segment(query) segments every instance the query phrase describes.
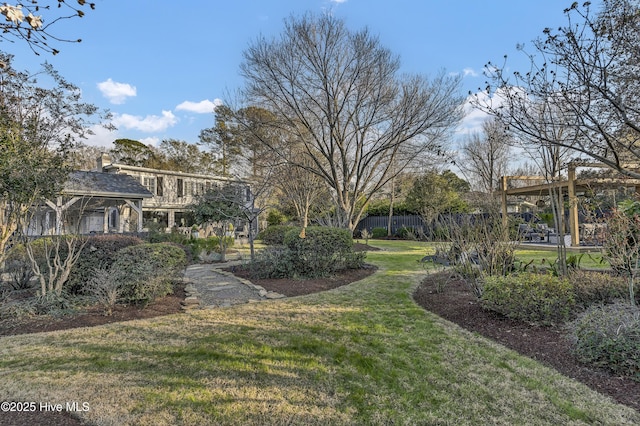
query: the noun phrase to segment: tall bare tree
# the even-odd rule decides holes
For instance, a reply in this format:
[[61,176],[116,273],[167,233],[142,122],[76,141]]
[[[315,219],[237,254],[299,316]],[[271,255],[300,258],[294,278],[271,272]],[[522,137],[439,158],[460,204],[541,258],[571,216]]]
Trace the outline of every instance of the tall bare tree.
[[[527,71],[509,73],[506,62],[503,66],[488,64],[489,78],[486,90],[476,95],[475,105],[496,117],[512,130],[528,137],[530,142],[545,146],[563,147],[592,158],[630,176],[640,177],[638,169],[628,163],[637,163],[640,158],[640,82],[638,78],[640,51],[637,47],[640,41],[640,7],[637,0],[603,0],[601,10],[594,14],[588,1],[581,6],[576,1],[566,11],[567,25],[556,30],[544,29],[544,37],[534,41],[534,53],[522,51],[530,58],[530,67]],[[550,127],[561,131],[547,132]]]
[[246,81],[244,92],[247,101],[271,112],[274,119],[268,124],[292,135],[284,140],[259,139],[274,153],[283,152],[282,145],[291,140],[301,141],[310,164],[293,158],[292,163],[320,177],[332,191],[338,225],[347,228],[354,228],[372,196],[394,176],[422,157],[443,152],[447,134],[460,119],[462,99],[457,94],[460,78],[442,72],[432,80],[420,75],[399,75],[400,61],[367,30],[350,31],[343,21],[329,15],[306,15],[299,18],[292,17],[286,21],[282,36],[278,40],[256,39],[245,52],[241,72]]
[[510,146],[514,142],[502,123],[494,118],[483,123],[481,133],[477,132],[469,136],[462,147],[460,153],[461,160],[459,166],[469,177],[476,189],[487,194],[491,194],[499,188],[501,176],[506,176],[510,158]]

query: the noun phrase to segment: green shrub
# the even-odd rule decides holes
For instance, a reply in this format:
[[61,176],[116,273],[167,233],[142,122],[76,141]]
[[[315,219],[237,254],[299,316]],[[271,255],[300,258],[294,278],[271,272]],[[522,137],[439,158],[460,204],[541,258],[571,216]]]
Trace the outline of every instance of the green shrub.
[[376,227],[372,229],[372,238],[383,238],[388,236],[388,234],[387,229],[380,227]]
[[[206,238],[199,238],[190,240],[188,246],[191,247],[194,256],[196,257],[203,253],[207,254],[213,252],[220,252],[220,237],[215,236],[211,236]],[[227,236],[223,238],[225,239],[226,247],[233,247],[235,240],[232,236]]]
[[287,218],[283,213],[276,209],[273,209],[268,212],[266,220],[269,227],[281,225],[287,222]]
[[148,238],[148,242],[153,243],[163,243],[161,242],[173,243],[183,245],[188,245],[192,236],[184,234],[174,229],[170,233],[162,232],[150,232]]
[[305,233],[305,238],[300,238],[300,232],[296,229],[292,229],[285,234],[284,244],[291,252],[291,260],[295,273],[301,276],[308,277],[326,276],[333,272],[351,267],[360,267],[364,260],[364,253],[353,253],[353,241],[350,230],[329,227],[307,227]]
[[102,269],[107,269],[114,263],[117,253],[123,248],[144,243],[142,239],[132,236],[109,234],[90,237],[88,242],[85,246],[78,260],[72,269],[67,284],[67,290],[73,294],[81,294],[85,293],[85,286],[92,278],[95,270]]
[[284,245],[284,240],[285,235],[288,231],[295,230],[299,234],[301,231],[301,227],[290,226],[286,225],[272,225],[274,226],[269,226],[258,234],[255,239],[262,240],[263,244],[270,245]]
[[629,302],[620,301],[613,304],[601,306],[594,306],[588,309],[570,324],[570,332],[574,353],[579,360],[586,364],[609,369],[617,374],[621,374],[640,381],[640,309],[631,306]]
[[11,278],[10,286],[15,290],[28,289],[32,287],[31,279],[34,275],[33,269],[26,252],[24,245],[20,244],[21,245],[16,245],[11,248],[5,261],[5,272],[9,274]]
[[186,255],[183,249],[176,245],[165,243],[150,243],[131,246],[120,250],[117,254],[116,259],[111,268],[115,280],[119,283],[122,297],[125,301],[137,303],[148,303],[159,297],[172,293],[173,289],[173,283],[181,274],[186,265]]
[[257,252],[254,260],[250,265],[251,275],[255,278],[288,278],[296,275],[294,268],[294,263],[292,260],[292,253],[288,248],[279,246],[271,246]]
[[504,276],[485,276],[481,300],[484,307],[514,319],[545,324],[549,324],[568,320],[573,310],[574,304],[573,288],[567,279],[562,279],[549,274],[523,273]]
[[300,237],[301,228],[287,226],[288,230],[283,239],[284,244],[267,248],[258,253],[255,260],[251,265],[252,274],[256,277],[265,278],[302,277],[314,277],[325,276],[343,269],[357,269],[363,266],[366,253],[362,252],[358,253],[353,251],[353,240],[349,230],[326,227],[308,227],[305,231],[305,238]]
[[569,279],[573,288],[576,305],[586,308],[594,304],[607,304],[611,303],[615,300],[624,298],[628,296],[628,278],[617,276],[605,272],[591,271],[586,271],[577,269],[572,271],[569,276]]

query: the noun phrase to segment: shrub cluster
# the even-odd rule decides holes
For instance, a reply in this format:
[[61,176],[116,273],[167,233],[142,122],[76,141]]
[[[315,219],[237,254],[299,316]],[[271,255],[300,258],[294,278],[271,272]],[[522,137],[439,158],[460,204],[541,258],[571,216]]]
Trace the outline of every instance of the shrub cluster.
[[628,301],[624,302],[620,301],[612,304],[600,306],[593,306],[578,316],[576,320],[571,323],[569,327],[575,355],[583,363],[599,367],[607,368],[616,373],[628,376],[640,382],[640,309],[631,305]]
[[525,273],[502,276],[484,276],[484,286],[481,298],[482,303],[485,308],[495,311],[514,319],[545,324],[563,322],[569,319],[575,304],[572,285],[569,281],[549,274]]
[[252,266],[253,273],[261,277],[314,277],[325,276],[340,270],[359,268],[363,266],[365,253],[354,253],[353,248],[353,239],[349,230],[327,227],[307,227],[305,238],[300,238],[300,228],[291,228],[285,233],[282,246],[272,247],[261,252]]
[[78,294],[85,293],[85,284],[91,280],[94,275],[94,271],[101,269],[108,269],[114,262],[119,251],[127,247],[144,243],[142,239],[132,236],[108,234],[98,236],[90,237],[81,254],[71,271],[67,285],[67,291],[73,294]]
[[182,248],[176,245],[167,243],[147,243],[128,247],[119,251],[115,260],[110,269],[114,279],[120,284],[121,296],[125,301],[145,304],[159,297],[172,293],[174,281],[178,278],[187,264],[185,252]]
[[372,235],[372,238],[384,238],[388,236],[388,233],[386,228],[380,227],[376,227],[371,230]]
[[587,308],[592,305],[597,304],[607,304],[611,303],[617,299],[621,299],[628,296],[628,279],[624,277],[613,275],[607,272],[587,271],[576,269],[569,274],[569,279],[573,288],[575,302],[578,307]]
[[[220,252],[220,237],[215,236],[211,236],[206,238],[199,238],[190,240],[188,246],[190,247],[194,257],[198,257],[202,253],[207,254],[213,252]],[[235,240],[232,236],[228,236],[224,238],[225,247],[233,247]]]
[[271,225],[266,228],[257,235],[255,239],[262,240],[263,244],[270,245],[284,245],[284,240],[285,234],[289,231],[293,230],[297,230],[298,234],[302,231],[300,227],[285,225]]

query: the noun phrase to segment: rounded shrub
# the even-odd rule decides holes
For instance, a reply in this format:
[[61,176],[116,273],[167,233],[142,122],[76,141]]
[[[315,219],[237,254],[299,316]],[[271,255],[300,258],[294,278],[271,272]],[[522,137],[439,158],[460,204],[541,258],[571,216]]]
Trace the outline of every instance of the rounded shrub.
[[114,278],[120,285],[122,299],[128,302],[141,303],[148,303],[159,297],[162,297],[173,292],[173,283],[181,274],[187,263],[186,255],[183,249],[177,245],[166,243],[148,243],[128,247],[121,250],[117,253],[116,259],[111,268]]
[[341,269],[360,267],[364,260],[364,255],[353,251],[353,241],[350,230],[328,227],[308,227],[305,231],[305,235],[302,239],[299,229],[291,229],[285,234],[284,245],[289,249],[294,272],[299,275],[307,277],[324,276]]
[[283,213],[276,209],[273,209],[268,212],[266,220],[269,227],[270,226],[274,226],[281,225],[287,222],[287,218]]
[[640,309],[627,302],[619,301],[612,304],[600,306],[593,306],[581,314],[569,326],[573,352],[580,361],[586,364],[609,369],[617,374],[628,376],[640,382]]
[[302,228],[300,227],[285,225],[273,225],[269,226],[260,232],[256,237],[256,239],[261,240],[264,244],[269,245],[284,245],[284,238],[286,233],[290,231],[295,230],[300,234]]
[[569,319],[575,304],[573,292],[573,288],[568,280],[549,274],[522,273],[503,276],[485,276],[481,298],[483,307],[495,311],[513,319],[544,324],[549,324],[563,322]]
[[297,274],[294,268],[291,251],[287,248],[282,246],[271,246],[257,252],[254,260],[249,266],[252,277],[257,278],[289,278]]
[[116,258],[116,254],[122,249],[130,246],[145,243],[142,239],[132,236],[109,234],[90,237],[81,254],[71,271],[67,285],[68,291],[73,294],[85,293],[85,286],[92,278],[96,270],[103,269],[107,269],[112,265]]
[[372,232],[372,238],[383,238],[387,237],[388,234],[387,229],[380,227],[374,227],[371,232]]

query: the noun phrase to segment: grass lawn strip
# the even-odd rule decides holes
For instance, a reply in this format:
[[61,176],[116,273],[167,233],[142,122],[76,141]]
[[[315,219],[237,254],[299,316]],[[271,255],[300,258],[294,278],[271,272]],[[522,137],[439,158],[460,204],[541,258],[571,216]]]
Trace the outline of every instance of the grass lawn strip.
[[417,261],[426,249],[421,243],[376,241],[385,251],[369,253],[368,260],[381,268],[376,274],[357,283],[320,294],[130,322],[85,329],[0,338],[0,399],[51,402],[88,401],[91,409],[80,416],[96,424],[166,425],[175,424],[485,424],[640,424],[640,414],[593,391],[583,385],[421,309],[411,300],[411,293],[425,273]]

